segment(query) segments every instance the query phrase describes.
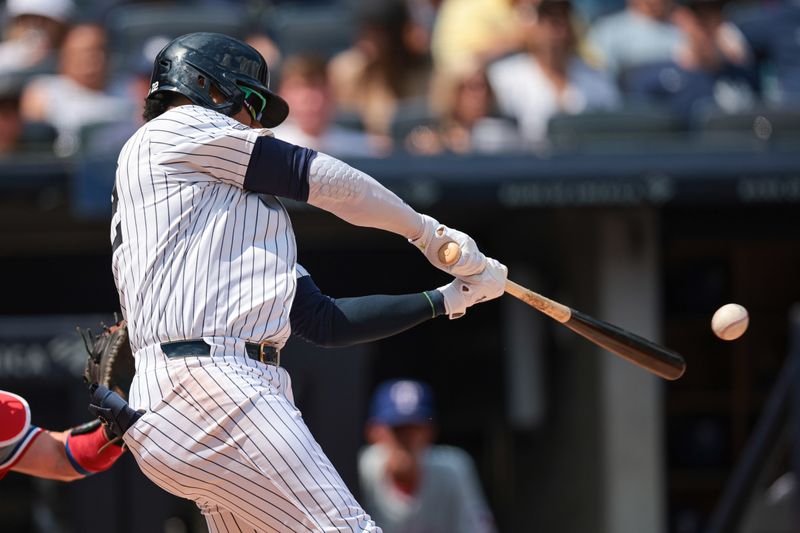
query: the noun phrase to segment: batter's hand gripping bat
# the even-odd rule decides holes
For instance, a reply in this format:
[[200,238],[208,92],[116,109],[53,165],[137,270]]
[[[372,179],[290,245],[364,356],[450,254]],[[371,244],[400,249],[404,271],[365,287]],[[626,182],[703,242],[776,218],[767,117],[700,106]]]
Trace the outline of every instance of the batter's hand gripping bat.
[[[594,318],[577,311],[528,289],[508,279],[504,287],[505,292],[526,303],[597,345],[667,380],[676,380],[682,376],[686,368],[686,362],[680,354],[609,323]],[[438,253],[440,260],[447,265],[455,263],[460,257],[460,249],[454,241],[441,246]]]

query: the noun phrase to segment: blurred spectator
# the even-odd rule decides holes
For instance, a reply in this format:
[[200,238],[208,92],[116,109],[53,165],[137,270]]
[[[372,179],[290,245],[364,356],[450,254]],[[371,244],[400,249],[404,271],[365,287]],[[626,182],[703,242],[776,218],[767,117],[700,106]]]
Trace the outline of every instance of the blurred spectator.
[[9,155],[18,149],[23,124],[19,108],[20,98],[22,87],[20,81],[13,76],[5,75],[0,80],[0,157]]
[[21,74],[6,74],[0,77],[0,157],[11,156],[30,151],[44,152],[51,151],[55,137],[55,132],[51,126],[39,123],[27,123],[23,121],[20,109],[20,102],[25,76]]
[[573,0],[573,4],[576,9],[584,20],[593,21],[599,17],[613,13],[625,8],[625,0]]
[[496,102],[483,67],[476,63],[471,65],[464,65],[456,72],[440,72],[436,75],[431,96],[431,107],[438,119],[434,124],[418,126],[412,130],[405,142],[406,149],[412,153],[433,155],[444,151],[462,154],[467,153],[496,153],[520,150],[521,144],[516,125],[513,121],[498,114]]
[[685,6],[675,10],[672,17],[673,22],[683,31],[686,41],[678,53],[677,61],[683,68],[716,71],[727,65],[743,66],[750,62],[751,53],[744,37],[737,27],[725,19],[723,9],[728,0],[686,0]]
[[514,4],[524,4],[527,0],[443,0],[434,26],[431,48],[436,69],[440,71],[458,69],[462,63],[470,63],[475,60],[488,61],[512,51],[518,50],[522,47],[523,41]]
[[409,7],[411,17],[419,26],[421,30],[425,32],[429,39],[434,30],[435,24],[437,20],[439,11],[442,4],[442,0],[406,0]]
[[497,99],[501,112],[517,120],[523,137],[535,146],[545,140],[549,118],[558,113],[576,114],[586,111],[613,109],[621,103],[616,86],[607,75],[588,66],[576,53],[576,38],[571,19],[571,3],[566,0],[542,0],[526,22],[526,51],[500,60],[489,66],[488,77]]
[[614,75],[625,69],[647,63],[671,60],[676,58],[684,41],[684,37],[680,29],[672,22],[672,17],[674,5],[672,0],[628,0],[627,8],[621,12],[599,18],[592,26],[588,35],[589,44],[604,68]]
[[639,99],[666,105],[672,112],[687,120],[702,118],[703,114],[720,110],[730,113],[748,110],[754,105],[757,81],[751,68],[751,52],[739,30],[724,18],[723,11],[725,0],[688,0],[684,6],[674,10],[672,19],[684,36],[684,42],[679,48],[674,59],[664,61],[647,63],[628,68],[620,77],[621,87],[630,100]]
[[329,65],[330,78],[336,100],[341,111],[357,113],[369,134],[388,136],[396,109],[400,103],[415,99],[424,99],[428,93],[431,73],[431,65],[424,36],[410,17],[408,8],[403,0],[374,0],[360,4],[360,34],[354,46],[334,56]]
[[472,460],[465,451],[451,446],[433,445],[435,434],[433,395],[428,385],[417,381],[399,380],[385,382],[378,387],[373,397],[365,434],[370,444],[359,455],[359,473],[365,509],[385,533],[414,533],[418,532],[461,533],[494,532],[495,528],[492,515],[484,499]]
[[736,21],[738,25],[752,49],[759,68],[764,97],[771,103],[799,105],[800,101],[800,7],[796,1],[779,3],[759,4],[746,12]]
[[257,50],[264,58],[269,66],[270,73],[276,72],[280,72],[283,58],[281,51],[276,43],[266,34],[258,32],[254,32],[247,36],[245,42]]
[[72,0],[8,0],[6,7],[6,20],[5,39],[0,44],[0,75],[11,72],[28,71],[44,72],[53,71],[55,67],[55,53],[61,42],[67,27],[67,21],[73,9]]
[[104,16],[115,9],[131,5],[145,4],[146,5],[160,5],[158,4],[173,5],[199,6],[208,5],[239,5],[252,3],[252,0],[87,0],[91,10],[96,15]]
[[370,146],[368,137],[362,132],[345,128],[332,122],[335,112],[335,104],[328,79],[325,60],[312,56],[295,56],[287,59],[282,71],[278,92],[289,105],[290,112],[288,119],[274,130],[276,137],[291,143],[307,147],[333,155],[363,157],[376,155],[376,151]]
[[163,36],[156,36],[148,39],[144,42],[138,54],[132,54],[125,72],[116,74],[114,81],[120,85],[112,93],[125,97],[132,103],[134,120],[138,127],[144,123],[142,112],[144,105],[144,101],[149,91],[154,60],[158,52],[171,40]]
[[114,88],[108,91],[127,100],[129,111],[128,115],[109,122],[105,121],[85,126],[81,133],[81,151],[86,154],[97,155],[117,155],[124,144],[144,123],[143,112],[145,99],[149,91],[154,59],[158,52],[169,41],[159,35],[146,40],[139,54],[131,54],[128,67],[123,75],[118,75],[112,82]]
[[106,32],[102,27],[92,24],[81,24],[72,28],[65,37],[60,56],[59,74],[39,77],[33,80],[23,93],[22,104],[23,118],[34,121],[45,121],[55,126],[59,133],[56,150],[61,155],[69,155],[77,149],[81,128],[90,124],[126,120],[131,114],[131,104],[127,99],[110,95],[105,91],[108,59]]

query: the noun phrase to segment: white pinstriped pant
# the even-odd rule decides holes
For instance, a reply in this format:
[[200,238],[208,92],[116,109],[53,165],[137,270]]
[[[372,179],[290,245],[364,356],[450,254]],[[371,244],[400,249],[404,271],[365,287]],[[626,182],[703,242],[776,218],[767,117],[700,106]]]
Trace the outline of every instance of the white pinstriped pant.
[[211,533],[232,531],[325,532],[380,532],[368,515],[358,504],[308,429],[293,401],[289,375],[284,369],[262,364],[242,356],[180,357],[167,359],[156,344],[136,353],[137,372],[130,390],[130,405],[148,410],[126,434],[124,439],[144,474],[160,487],[175,495],[195,501],[204,515]]

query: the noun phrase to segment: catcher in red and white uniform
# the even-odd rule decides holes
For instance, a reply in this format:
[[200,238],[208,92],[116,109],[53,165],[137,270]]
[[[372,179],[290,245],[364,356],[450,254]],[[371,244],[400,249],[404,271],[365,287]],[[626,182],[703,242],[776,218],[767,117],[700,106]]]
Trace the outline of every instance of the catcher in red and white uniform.
[[0,390],[0,479],[4,477],[8,471],[14,471],[33,476],[64,481],[73,481],[106,470],[112,466],[124,451],[121,441],[112,434],[97,420],[61,432],[46,430],[31,424],[31,412],[27,401],[19,395]]

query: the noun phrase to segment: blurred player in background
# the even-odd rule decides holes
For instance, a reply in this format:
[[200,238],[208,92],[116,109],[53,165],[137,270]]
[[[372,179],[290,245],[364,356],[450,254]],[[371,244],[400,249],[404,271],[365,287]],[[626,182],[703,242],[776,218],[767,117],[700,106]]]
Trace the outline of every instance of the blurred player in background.
[[122,454],[124,450],[119,440],[107,434],[105,427],[97,420],[60,432],[45,430],[31,424],[31,412],[27,401],[18,395],[0,390],[0,480],[9,470],[38,477],[63,481],[72,481],[106,470],[111,467]]
[[5,75],[0,78],[0,157],[6,156],[12,154],[19,149],[21,135],[23,130],[23,123],[19,107],[23,81],[16,76],[10,75]]
[[495,531],[493,517],[483,496],[473,462],[467,453],[456,447],[433,444],[436,432],[433,395],[429,386],[423,382],[408,380],[394,380],[382,383],[375,391],[366,428],[366,436],[370,444],[359,456],[359,474],[365,508],[381,526],[385,533],[435,532],[440,533],[483,533]]

